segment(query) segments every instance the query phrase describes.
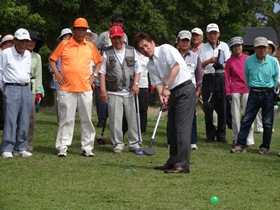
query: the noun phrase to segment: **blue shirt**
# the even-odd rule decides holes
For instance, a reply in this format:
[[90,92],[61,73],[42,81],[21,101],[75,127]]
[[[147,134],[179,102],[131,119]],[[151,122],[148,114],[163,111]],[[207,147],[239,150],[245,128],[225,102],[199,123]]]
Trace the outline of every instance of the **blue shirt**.
[[261,63],[258,59],[255,53],[246,59],[245,66],[245,70],[246,82],[249,89],[254,88],[252,87],[265,88],[276,88],[278,83],[279,66],[278,62],[274,57],[267,55],[265,57],[265,61]]

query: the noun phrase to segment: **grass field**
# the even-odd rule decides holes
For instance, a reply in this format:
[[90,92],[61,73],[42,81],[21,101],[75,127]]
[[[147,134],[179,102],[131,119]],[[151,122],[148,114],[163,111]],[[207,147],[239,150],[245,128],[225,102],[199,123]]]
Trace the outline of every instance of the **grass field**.
[[[58,158],[54,147],[57,130],[56,118],[52,108],[44,108],[37,115],[37,124],[33,156],[29,158],[0,159],[0,210],[67,209],[110,209],[114,210],[123,209],[169,209],[173,210],[196,209],[200,210],[213,209],[275,210],[280,209],[280,159],[277,155],[280,150],[280,127],[279,116],[276,124],[271,146],[271,152],[267,157],[257,154],[262,135],[255,134],[256,146],[243,154],[229,154],[230,146],[232,139],[232,131],[227,129],[228,145],[216,142],[210,143],[205,143],[205,130],[203,114],[198,110],[198,151],[191,151],[191,174],[170,175],[153,169],[154,166],[164,164],[168,157],[168,152],[166,142],[166,112],[162,116],[153,148],[156,152],[156,156],[139,156],[125,151],[121,154],[113,154],[111,144],[101,146],[95,143],[95,158],[86,158],[80,155],[80,126],[77,118],[73,142],[67,158]],[[143,138],[144,143],[143,147],[147,147],[153,131],[159,108],[149,110],[149,119],[147,133]],[[218,204],[212,204],[209,198],[214,195],[219,197]],[[104,137],[110,144],[108,124]],[[96,127],[97,137],[100,137],[101,129]],[[93,121],[95,126],[97,121],[95,117]]]

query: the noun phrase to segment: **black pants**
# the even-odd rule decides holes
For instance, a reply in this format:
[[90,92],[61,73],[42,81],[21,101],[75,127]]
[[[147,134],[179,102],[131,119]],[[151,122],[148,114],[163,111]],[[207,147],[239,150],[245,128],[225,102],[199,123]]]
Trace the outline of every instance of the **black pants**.
[[[206,134],[208,140],[214,140],[216,135],[217,136],[217,140],[222,140],[225,138],[226,132],[226,102],[225,83],[225,79],[224,74],[206,74],[203,76],[202,89],[203,104],[205,115]],[[214,109],[216,111],[218,118],[218,126],[217,131],[213,123],[213,113]],[[208,102],[211,92],[213,92],[213,95],[210,101]]]
[[169,165],[182,167],[189,170],[190,156],[190,148],[192,127],[195,108],[196,98],[195,92],[196,93],[195,87],[192,82],[171,92],[170,97],[168,101],[168,111],[167,134],[168,141],[170,144],[170,156],[166,164]]

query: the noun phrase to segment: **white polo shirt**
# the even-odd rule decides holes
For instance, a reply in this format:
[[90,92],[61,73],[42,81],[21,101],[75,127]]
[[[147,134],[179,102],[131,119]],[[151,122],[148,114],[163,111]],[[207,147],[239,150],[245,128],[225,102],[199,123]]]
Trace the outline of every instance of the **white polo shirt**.
[[178,63],[180,68],[180,70],[177,76],[173,82],[169,87],[168,89],[172,90],[175,87],[179,85],[192,78],[191,71],[188,69],[186,64],[183,58],[180,54],[178,50],[172,46],[168,44],[164,44],[158,47],[155,47],[153,58],[153,60],[150,60],[147,65],[148,70],[150,74],[151,84],[154,86],[161,83],[165,84],[170,74],[171,69],[173,68],[176,63]]
[[[214,50],[212,46],[209,42],[208,42],[204,44],[200,47],[198,51],[198,55],[200,56],[202,62],[209,59],[213,57],[218,57],[219,48],[221,50],[220,54],[220,58],[219,60],[220,64],[223,64],[230,58],[231,54],[228,45],[224,42],[220,41],[218,45]],[[215,73],[215,69],[212,67],[213,63],[211,63],[204,67],[204,74],[208,74]]]
[[15,46],[10,47],[4,50],[0,53],[0,89],[2,90],[5,83],[29,83],[30,81],[31,59],[31,53],[27,50],[26,49],[23,56],[16,51]]

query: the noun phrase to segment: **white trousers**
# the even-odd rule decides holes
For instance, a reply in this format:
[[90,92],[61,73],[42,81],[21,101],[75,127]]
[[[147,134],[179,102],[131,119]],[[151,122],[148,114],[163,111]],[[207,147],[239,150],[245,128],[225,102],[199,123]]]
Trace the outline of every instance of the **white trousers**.
[[[249,93],[232,93],[231,95],[232,97],[231,106],[232,122],[233,138],[237,140],[238,133],[240,129],[241,119],[241,114],[244,115],[246,108],[248,97]],[[252,125],[249,132],[246,143],[248,145],[253,145],[254,143],[254,134],[253,136],[254,128],[254,124],[252,124]]]
[[[257,131],[262,133],[263,131],[262,115],[262,110],[261,108],[258,112],[257,116],[256,117],[256,121]],[[277,113],[278,107],[276,104],[274,107],[274,116],[273,127],[274,129],[275,122],[277,115],[276,117]]]
[[77,110],[80,118],[81,132],[81,151],[85,150],[90,151],[93,149],[94,145],[95,134],[96,134],[94,127],[91,120],[92,116],[92,91],[78,93],[59,90],[58,93],[59,97],[58,98],[58,112],[60,117],[59,120],[59,128],[58,132],[55,146],[58,151],[62,149],[66,148],[71,145],[73,136],[75,121],[76,110]]
[[123,150],[124,146],[122,126],[123,118],[123,112],[125,112],[125,116],[127,120],[128,128],[128,133],[129,149],[131,150],[135,150],[139,148],[139,144],[137,124],[136,117],[135,98],[133,97],[127,97],[110,94],[108,94],[108,102],[107,100],[108,107],[108,111],[110,123],[110,133],[111,139],[113,146],[114,149],[118,149]]

